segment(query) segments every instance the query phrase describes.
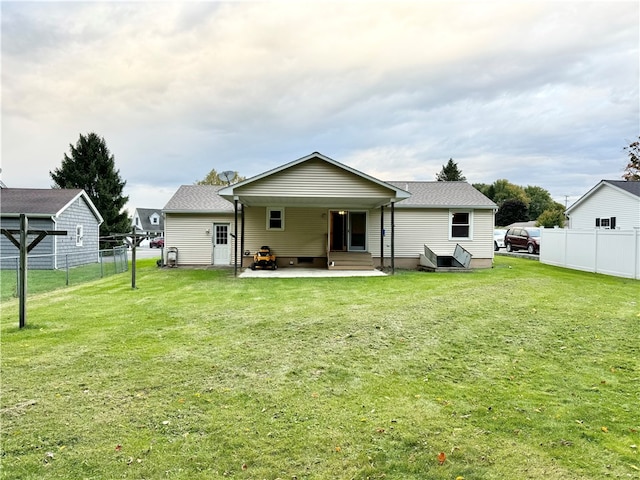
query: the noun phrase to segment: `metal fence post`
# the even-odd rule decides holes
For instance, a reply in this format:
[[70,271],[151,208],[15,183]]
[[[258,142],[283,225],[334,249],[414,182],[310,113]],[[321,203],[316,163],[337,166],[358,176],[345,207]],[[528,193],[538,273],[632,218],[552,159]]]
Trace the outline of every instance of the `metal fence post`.
[[16,283],[16,297],[18,296],[19,286],[19,281],[20,283],[19,276],[19,260],[17,256],[15,259]]
[[66,286],[69,286],[69,269],[68,254],[65,254],[65,261],[66,279]]

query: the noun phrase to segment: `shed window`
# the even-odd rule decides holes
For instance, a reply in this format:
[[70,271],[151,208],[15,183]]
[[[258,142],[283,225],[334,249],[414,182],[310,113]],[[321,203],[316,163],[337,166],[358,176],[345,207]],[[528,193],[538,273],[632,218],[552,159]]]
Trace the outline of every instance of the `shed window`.
[[83,246],[83,226],[81,225],[77,225],[76,228],[76,246]]
[[267,208],[267,230],[284,230],[284,208]]
[[450,217],[450,239],[471,239],[471,213],[469,212],[452,211]]

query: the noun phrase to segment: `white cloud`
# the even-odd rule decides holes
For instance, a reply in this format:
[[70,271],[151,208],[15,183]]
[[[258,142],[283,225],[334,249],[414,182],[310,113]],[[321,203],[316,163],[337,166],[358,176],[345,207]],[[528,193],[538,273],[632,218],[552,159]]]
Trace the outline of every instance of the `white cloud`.
[[619,177],[625,164],[621,148],[638,134],[639,112],[638,89],[638,4],[633,2],[272,2],[80,3],[2,3],[2,127],[3,181],[12,186],[50,186],[49,173],[80,134],[94,131],[104,136],[128,185],[140,192],[130,199],[152,208],[150,184],[169,189],[200,179],[213,168],[232,169],[251,176],[316,150],[380,178],[431,180],[449,158],[455,158],[469,181],[491,182],[499,178],[536,180],[542,188],[585,192],[595,177]]

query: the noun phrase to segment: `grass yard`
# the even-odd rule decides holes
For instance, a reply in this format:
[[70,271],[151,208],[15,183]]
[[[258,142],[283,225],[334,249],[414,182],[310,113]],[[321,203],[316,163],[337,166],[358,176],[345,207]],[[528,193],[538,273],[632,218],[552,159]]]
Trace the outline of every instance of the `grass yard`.
[[138,262],[137,290],[130,289],[130,274],[117,275],[90,283],[29,297],[27,329],[17,329],[18,302],[3,301],[1,316],[1,476],[8,479],[353,479],[563,479],[640,478],[640,282],[555,268],[527,260],[497,257],[494,269],[465,274],[401,272],[392,277],[272,279],[235,279],[225,270],[158,269],[152,260]]

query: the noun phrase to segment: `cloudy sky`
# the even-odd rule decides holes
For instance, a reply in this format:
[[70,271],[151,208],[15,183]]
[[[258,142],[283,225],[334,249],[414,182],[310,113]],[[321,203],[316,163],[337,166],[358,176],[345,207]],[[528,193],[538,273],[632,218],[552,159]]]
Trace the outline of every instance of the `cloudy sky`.
[[128,207],[162,208],[179,186],[203,179],[210,170],[236,170],[247,178],[316,151],[383,180],[432,180],[451,157],[471,183],[490,183],[503,178],[521,186],[536,185],[546,188],[557,201],[570,203],[602,179],[620,179],[627,161],[623,148],[640,135],[639,64],[639,2],[435,1],[192,2],[144,3],[112,2],[1,2],[2,96],[2,181],[10,187],[51,187],[50,171],[60,166],[63,156],[82,134],[95,132],[104,138],[114,157],[130,199]]

